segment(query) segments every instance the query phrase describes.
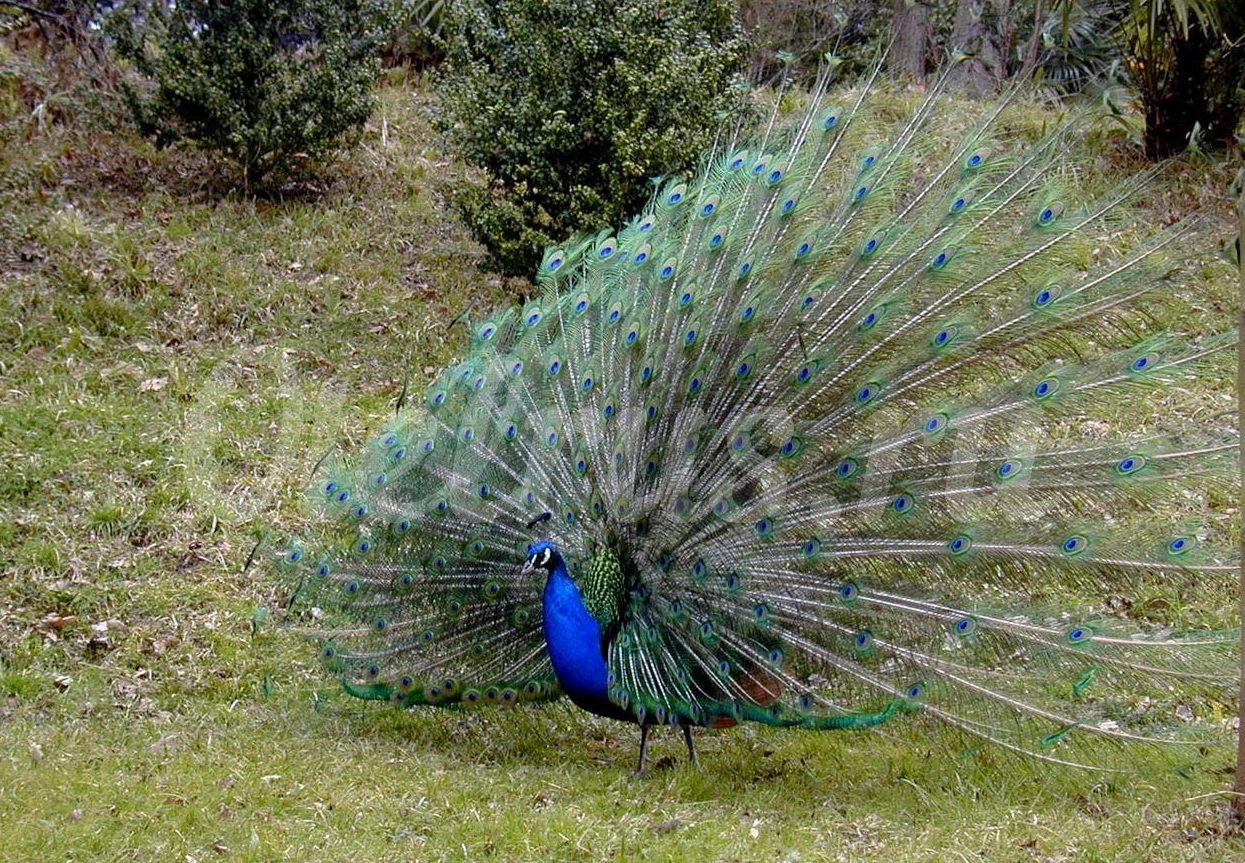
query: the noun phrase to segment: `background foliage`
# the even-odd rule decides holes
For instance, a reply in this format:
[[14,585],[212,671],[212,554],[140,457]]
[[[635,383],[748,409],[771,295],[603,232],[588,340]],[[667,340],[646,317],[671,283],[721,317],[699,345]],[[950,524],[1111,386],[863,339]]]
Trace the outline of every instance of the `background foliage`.
[[465,221],[504,273],[532,274],[544,248],[574,232],[614,226],[643,206],[650,192],[649,178],[687,168],[708,139],[717,120],[739,99],[734,84],[745,46],[730,0],[552,0],[449,1],[444,17],[445,64],[440,77],[439,126],[466,162],[487,172],[478,182],[458,185],[451,191]]
[[386,6],[365,0],[244,0],[220,4],[211,0],[180,0],[175,4],[130,0],[106,19],[118,53],[147,80],[127,83],[122,92],[139,129],[165,143],[182,136],[227,156],[239,166],[246,186],[296,171],[301,160],[320,161],[356,134],[373,109],[372,87],[380,66],[375,58],[388,26]]

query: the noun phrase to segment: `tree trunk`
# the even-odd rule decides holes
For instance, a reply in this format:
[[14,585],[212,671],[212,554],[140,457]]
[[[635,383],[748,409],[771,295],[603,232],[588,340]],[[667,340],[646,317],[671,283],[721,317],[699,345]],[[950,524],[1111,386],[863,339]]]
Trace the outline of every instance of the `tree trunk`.
[[1173,32],[1171,42],[1171,64],[1162,87],[1145,106],[1146,121],[1145,146],[1147,157],[1153,160],[1160,160],[1182,152],[1187,146],[1190,134],[1199,123],[1205,130],[1209,117],[1206,75],[1206,62],[1214,43],[1200,24],[1191,22],[1187,33]]
[[951,40],[952,50],[968,55],[951,73],[953,82],[968,94],[977,97],[989,96],[996,92],[1000,81],[1005,79],[1005,53],[1000,47],[1010,42],[1010,35],[999,31],[1006,20],[1007,0],[959,0]]
[[890,66],[893,77],[907,79],[915,85],[924,85],[926,78],[926,64],[931,35],[931,25],[928,9],[917,0],[894,0],[894,12],[891,25],[892,43],[890,53]]

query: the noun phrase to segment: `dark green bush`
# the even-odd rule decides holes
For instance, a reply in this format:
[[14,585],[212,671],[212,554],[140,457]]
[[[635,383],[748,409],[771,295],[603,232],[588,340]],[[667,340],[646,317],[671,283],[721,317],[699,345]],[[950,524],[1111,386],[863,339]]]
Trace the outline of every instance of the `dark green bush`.
[[390,6],[380,0],[180,0],[172,6],[163,0],[131,0],[108,18],[118,51],[146,80],[126,86],[126,101],[140,130],[166,142],[183,136],[238,163],[246,186],[275,179],[317,164],[356,134],[372,110],[371,88],[379,69],[377,54],[385,35]]
[[740,101],[734,85],[744,49],[734,1],[717,0],[449,0],[442,16],[446,57],[440,80],[439,125],[468,162],[488,172],[483,184],[456,186],[453,197],[469,226],[505,273],[528,276],[536,269],[543,248],[571,234],[617,224],[644,205],[651,191],[650,178],[687,169],[727,109]]

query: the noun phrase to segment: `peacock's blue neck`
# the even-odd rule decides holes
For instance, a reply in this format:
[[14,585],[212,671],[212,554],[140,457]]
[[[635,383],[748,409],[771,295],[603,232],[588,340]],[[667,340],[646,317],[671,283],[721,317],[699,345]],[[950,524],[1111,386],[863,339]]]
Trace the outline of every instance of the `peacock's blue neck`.
[[602,651],[600,626],[586,608],[579,590],[568,574],[564,561],[559,556],[547,579],[542,598],[544,633],[555,673],[564,692],[577,704],[587,710],[608,715],[612,711],[607,696],[607,667]]

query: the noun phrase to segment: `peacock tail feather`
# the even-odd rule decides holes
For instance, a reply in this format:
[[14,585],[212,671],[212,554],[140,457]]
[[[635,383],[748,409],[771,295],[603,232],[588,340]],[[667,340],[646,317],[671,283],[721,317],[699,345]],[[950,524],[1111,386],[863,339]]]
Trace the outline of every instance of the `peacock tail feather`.
[[1199,711],[1212,714],[1232,700],[1236,634],[1147,630],[1104,612],[1101,599],[1141,579],[1164,579],[1192,592],[1235,571],[1234,551],[1200,523],[1172,523],[1172,499],[1230,485],[1237,443],[1232,429],[1178,420],[1119,436],[1088,422],[1111,407],[1178,390],[1231,364],[1235,334],[1186,341],[1165,332],[1180,311],[1180,262],[1205,240],[1191,220],[1160,227],[1140,222],[1136,201],[1155,172],[1143,173],[1098,196],[1085,194],[1061,154],[1085,118],[1053,118],[1049,132],[1025,145],[1006,129],[1007,97],[984,109],[966,134],[938,84],[909,115],[897,117],[869,82],[834,101],[819,93],[791,118],[777,109],[760,132],[724,132],[692,179],[665,181],[646,210],[626,225],[547,252],[532,300],[474,323],[467,357],[436,378],[420,405],[402,411],[352,463],[327,468],[314,492],[333,524],[328,544],[290,543],[278,559],[304,599],[322,608],[321,654],[352,695],[408,705],[515,704],[560,696],[541,625],[542,576],[519,569],[534,538],[549,538],[561,551],[602,634],[610,702],[640,724],[727,725],[744,720],[801,728],[866,728],[920,712],[1006,748],[1065,763],[1108,764],[1114,746],[1195,743],[1207,726],[1167,721],[1137,704],[1177,683]]

